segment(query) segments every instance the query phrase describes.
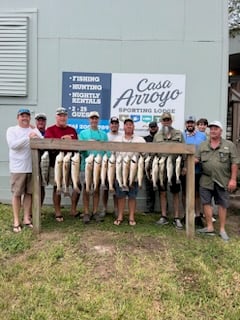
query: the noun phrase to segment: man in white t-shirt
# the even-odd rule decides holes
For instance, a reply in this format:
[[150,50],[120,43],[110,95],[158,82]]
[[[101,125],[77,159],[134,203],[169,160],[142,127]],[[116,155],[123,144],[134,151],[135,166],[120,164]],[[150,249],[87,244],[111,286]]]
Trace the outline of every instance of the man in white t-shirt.
[[21,201],[23,195],[23,211],[24,209],[23,225],[32,229],[31,215],[32,199],[32,161],[30,143],[30,138],[42,138],[42,136],[38,129],[33,127],[30,123],[31,118],[29,109],[21,108],[17,114],[17,125],[7,129],[6,137],[9,148],[9,166],[11,177],[12,206],[13,210],[13,232],[17,233],[21,231],[20,217]]

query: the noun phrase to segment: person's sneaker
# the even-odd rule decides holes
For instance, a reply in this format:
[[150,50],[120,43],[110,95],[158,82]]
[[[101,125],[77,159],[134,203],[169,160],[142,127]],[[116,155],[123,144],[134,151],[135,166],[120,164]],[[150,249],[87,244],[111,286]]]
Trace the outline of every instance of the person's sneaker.
[[173,226],[174,225],[176,229],[183,229],[183,226],[181,222],[180,218],[174,218],[173,222]]
[[104,220],[103,217],[101,217],[99,213],[96,213],[92,215],[92,219],[96,221],[97,222],[102,222]]
[[201,216],[196,216],[195,219],[195,226],[197,226],[203,228],[204,228],[204,224],[202,220]]
[[89,214],[85,214],[84,213],[83,218],[82,220],[84,224],[86,224],[90,223],[90,215]]
[[162,217],[157,221],[156,222],[157,225],[165,225],[169,224],[168,218],[164,216],[160,216]]
[[200,234],[212,236],[216,235],[215,234],[215,231],[213,230],[211,231],[210,232],[206,226],[205,228],[199,229],[196,231]]
[[106,210],[101,210],[103,211],[99,213],[99,215],[102,219],[103,218],[106,216]]
[[221,240],[228,241],[230,239],[226,232],[227,231],[220,231],[219,236],[223,239]]

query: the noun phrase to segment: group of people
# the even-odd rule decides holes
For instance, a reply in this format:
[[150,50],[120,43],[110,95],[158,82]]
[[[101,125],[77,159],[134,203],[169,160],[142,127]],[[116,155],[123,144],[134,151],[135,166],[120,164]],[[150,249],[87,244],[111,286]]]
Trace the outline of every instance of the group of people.
[[[9,162],[10,166],[13,216],[13,231],[17,233],[21,231],[20,215],[21,201],[23,195],[23,225],[32,228],[31,215],[31,177],[32,167],[30,147],[29,142],[31,138],[41,138],[76,139],[88,141],[103,141],[149,143],[147,142],[164,143],[172,142],[179,143],[194,144],[196,148],[195,181],[195,224],[200,227],[199,232],[208,235],[214,235],[214,230],[212,219],[212,198],[218,206],[218,212],[220,224],[220,230],[219,234],[226,242],[229,238],[225,229],[226,214],[229,203],[229,193],[236,190],[239,159],[235,145],[231,142],[222,138],[222,125],[218,120],[208,123],[207,119],[200,119],[196,122],[195,116],[190,116],[185,119],[185,129],[183,133],[172,126],[173,119],[171,114],[166,112],[161,115],[161,130],[156,122],[149,122],[149,135],[143,138],[134,133],[134,121],[130,118],[125,119],[123,125],[123,133],[119,133],[119,119],[115,117],[110,118],[110,130],[108,135],[98,127],[100,116],[96,110],[89,113],[89,128],[81,131],[78,138],[76,130],[66,124],[68,115],[66,108],[57,108],[56,113],[56,123],[46,129],[47,116],[42,113],[35,115],[35,126],[31,125],[31,112],[27,109],[19,109],[17,116],[17,126],[8,128],[6,137],[9,147]],[[100,199],[100,184],[91,196],[87,191],[85,183],[78,185],[83,194],[83,212],[82,219],[85,224],[89,223],[91,219],[102,221],[107,211],[108,197],[108,190],[104,190]],[[116,181],[115,186],[116,192],[113,198],[115,219],[114,225],[119,226],[124,218],[124,212],[127,199],[128,203],[129,219],[129,226],[135,226],[136,199],[138,192],[138,185],[136,181],[127,191],[121,189]],[[182,191],[183,206],[185,204],[186,190],[186,170],[183,157],[181,168],[181,185],[176,180],[176,175],[174,171],[171,180],[170,192],[173,198],[173,212],[174,218],[173,223],[177,229],[183,229],[183,221],[180,217],[180,191]],[[56,222],[63,222],[64,218],[61,212],[61,195],[57,194],[54,182],[54,168],[57,152],[50,151],[50,182],[53,186],[53,202]],[[160,225],[169,225],[167,194],[168,186],[166,176],[163,185],[159,186],[159,195],[161,211],[160,219],[156,223]],[[156,192],[153,190],[152,181],[145,177],[146,191],[146,213],[153,213],[155,209]],[[77,206],[80,195],[74,190],[71,197],[71,205],[70,216],[79,217]],[[96,155],[99,151],[87,150],[81,152],[81,181],[84,181],[85,159],[91,154]],[[116,156],[133,156],[133,152],[123,152],[119,151]],[[205,228],[201,217],[201,208],[206,219],[206,226]],[[43,186],[41,192],[41,204],[44,200],[45,191]],[[90,212],[90,196],[93,200],[92,209]],[[101,199],[103,208],[100,213],[99,209]],[[177,155],[172,155],[172,161],[175,162]],[[101,155],[104,155],[105,151],[101,151]],[[205,133],[208,128],[209,132]]]

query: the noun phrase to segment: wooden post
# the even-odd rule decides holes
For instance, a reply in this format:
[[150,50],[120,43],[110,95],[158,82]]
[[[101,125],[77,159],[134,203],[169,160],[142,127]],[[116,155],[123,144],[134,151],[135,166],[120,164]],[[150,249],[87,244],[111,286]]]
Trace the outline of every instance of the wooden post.
[[188,155],[187,158],[187,165],[186,186],[186,233],[188,238],[193,238],[195,233],[195,156],[193,155]]
[[39,234],[41,230],[41,190],[40,181],[39,158],[39,150],[37,149],[32,149],[32,167],[33,185],[32,206],[32,211],[33,231],[38,234]]

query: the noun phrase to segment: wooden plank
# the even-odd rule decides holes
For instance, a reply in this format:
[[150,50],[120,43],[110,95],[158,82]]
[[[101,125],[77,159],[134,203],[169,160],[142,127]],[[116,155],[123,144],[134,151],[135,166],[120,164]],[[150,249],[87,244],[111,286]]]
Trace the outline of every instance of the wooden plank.
[[193,238],[195,233],[195,163],[195,159],[194,155],[188,155],[187,160],[187,165],[186,186],[186,233],[188,238]]
[[40,233],[41,229],[41,211],[40,213],[41,205],[41,192],[40,179],[39,158],[39,150],[35,149],[36,150],[32,150],[32,163],[33,167],[32,170],[33,182],[32,209],[32,213],[33,231],[38,234]]
[[112,142],[90,141],[67,140],[59,139],[30,139],[30,145],[32,149],[51,150],[60,150],[64,151],[69,150],[73,151],[90,150],[95,150],[120,151],[129,152],[155,153],[178,154],[195,154],[195,146],[181,143],[140,143]]

